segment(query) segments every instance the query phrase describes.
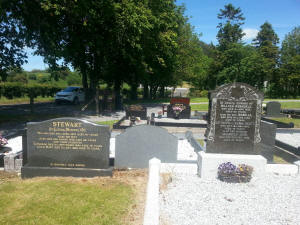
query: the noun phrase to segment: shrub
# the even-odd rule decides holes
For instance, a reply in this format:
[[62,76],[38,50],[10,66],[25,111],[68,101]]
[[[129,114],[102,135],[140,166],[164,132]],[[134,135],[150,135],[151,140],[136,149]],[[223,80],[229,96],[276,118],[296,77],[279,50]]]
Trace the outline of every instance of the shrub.
[[37,78],[36,74],[31,73],[28,75],[28,79],[31,80],[37,80]]
[[76,72],[72,72],[71,74],[67,76],[66,80],[68,85],[77,85],[81,83],[81,78],[80,74]]

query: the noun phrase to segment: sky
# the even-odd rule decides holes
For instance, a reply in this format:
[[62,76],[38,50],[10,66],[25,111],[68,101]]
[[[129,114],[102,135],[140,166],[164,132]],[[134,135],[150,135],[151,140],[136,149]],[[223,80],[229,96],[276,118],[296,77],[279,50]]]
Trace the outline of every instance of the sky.
[[[178,5],[184,4],[186,9],[185,15],[190,18],[189,21],[194,27],[195,33],[201,34],[200,39],[205,42],[217,44],[216,35],[218,31],[217,26],[220,21],[216,16],[225,5],[231,3],[236,7],[240,7],[241,10],[245,18],[245,23],[242,28],[245,34],[243,41],[246,43],[251,43],[252,39],[256,37],[256,35],[259,30],[261,25],[266,21],[272,24],[274,30],[278,36],[281,42],[288,33],[295,27],[300,25],[300,0],[230,0],[232,1],[224,0],[177,0]],[[31,55],[32,51],[33,50],[27,49],[28,57],[28,63],[23,65],[23,67],[26,71],[30,71],[33,69],[43,69],[47,68],[47,65],[43,63],[42,57]]]

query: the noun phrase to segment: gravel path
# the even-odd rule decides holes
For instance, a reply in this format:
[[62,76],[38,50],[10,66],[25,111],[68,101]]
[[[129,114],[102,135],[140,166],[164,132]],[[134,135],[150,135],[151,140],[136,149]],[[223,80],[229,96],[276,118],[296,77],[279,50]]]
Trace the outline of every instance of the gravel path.
[[196,175],[177,175],[173,175],[173,181],[168,185],[168,189],[164,191],[160,194],[160,203],[161,217],[162,221],[168,221],[162,224],[173,225],[215,225],[232,224],[237,225],[241,224],[246,225],[250,224],[261,225],[269,224],[274,225],[284,224],[295,225],[300,224],[300,176],[281,176],[273,174],[269,174],[262,178],[253,178],[251,182],[246,184],[229,184],[217,180],[213,181],[204,181]]

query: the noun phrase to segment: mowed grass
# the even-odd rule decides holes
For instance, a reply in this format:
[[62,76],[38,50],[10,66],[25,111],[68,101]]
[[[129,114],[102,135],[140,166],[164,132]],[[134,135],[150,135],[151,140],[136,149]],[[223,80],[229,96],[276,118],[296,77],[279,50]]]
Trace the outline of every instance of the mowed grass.
[[273,117],[270,119],[275,120],[281,122],[286,123],[288,124],[292,122],[293,124],[294,122],[294,127],[296,128],[300,128],[300,119],[292,118],[283,117],[277,118],[273,118]]
[[0,115],[0,125],[1,123],[14,122],[25,122],[46,120],[56,118],[61,117],[64,115],[56,114],[46,114],[32,113],[34,114],[30,114],[16,115],[4,114]]
[[96,122],[97,124],[102,125],[108,125],[110,128],[111,130],[113,128],[113,124],[119,121],[117,120],[110,120],[108,121],[102,121]]
[[[3,97],[1,97],[0,100],[0,105],[5,105],[22,104],[29,104],[30,102],[30,101],[29,97],[23,97],[10,99]],[[48,102],[52,102],[54,101],[54,97],[42,97],[40,96],[34,99],[34,103]]]
[[77,178],[38,178],[22,180],[17,178],[6,181],[0,180],[0,207],[1,211],[0,222],[1,225],[11,225],[15,224],[22,225],[40,224],[47,225],[74,225],[78,224],[83,225],[117,225],[129,224],[124,219],[132,207],[134,200],[134,192],[131,185],[118,181],[111,180],[111,178],[104,180]]
[[280,102],[281,106],[281,108],[285,109],[288,108],[293,109],[300,108],[300,102]]
[[189,106],[191,106],[191,110],[193,111],[197,111],[195,110],[200,111],[208,111],[208,103],[206,104],[199,104],[193,105],[193,104]]

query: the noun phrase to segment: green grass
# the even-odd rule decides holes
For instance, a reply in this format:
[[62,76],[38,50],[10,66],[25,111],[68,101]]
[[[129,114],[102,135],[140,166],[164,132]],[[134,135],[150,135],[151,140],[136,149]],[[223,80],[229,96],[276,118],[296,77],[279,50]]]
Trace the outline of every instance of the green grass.
[[202,147],[203,146],[204,146],[205,143],[204,139],[196,139]]
[[56,114],[44,114],[34,113],[32,114],[14,115],[15,114],[9,115],[5,114],[5,115],[0,114],[0,124],[6,122],[24,122],[37,121],[51,119],[55,118],[62,117],[62,115]]
[[[8,99],[4,97],[1,97],[0,100],[0,105],[4,105],[17,104],[29,104],[29,100],[30,101],[28,97],[24,97],[18,98]],[[34,99],[35,104],[36,103],[41,102],[52,102],[54,101],[54,97],[42,97],[40,96]]]
[[192,97],[191,99],[191,103],[196,103],[207,102],[208,104],[208,98],[204,97]]
[[110,129],[114,128],[113,127],[113,124],[119,121],[117,120],[110,120],[108,121],[102,121],[96,122],[97,124],[102,125],[109,125]]
[[286,109],[286,108],[290,108],[295,109],[296,108],[300,108],[300,102],[280,102],[281,106],[281,108]]
[[285,117],[282,117],[278,118],[270,118],[273,120],[280,121],[278,122],[288,123],[288,124],[292,122],[293,124],[294,122],[294,127],[296,128],[300,128],[300,119],[290,118]]
[[274,155],[273,158],[273,162],[277,164],[291,164],[282,157],[277,155],[276,155]]
[[106,180],[106,182],[98,182],[85,179],[73,179],[69,178],[65,179],[49,178],[36,178],[23,180],[17,179],[4,182],[0,182],[0,207],[1,211],[0,224],[4,224],[11,225],[15,224],[22,225],[32,225],[36,224],[51,225],[105,225],[123,225],[125,221],[122,221],[128,213],[130,208],[134,201],[134,192],[132,186],[118,181]]
[[129,105],[132,104],[150,103],[168,103],[170,102],[170,98],[161,98],[157,99],[151,99],[143,100],[145,99],[132,100],[128,100],[124,101],[124,103]]
[[193,111],[197,110],[198,111],[208,111],[208,103],[206,104],[192,105],[191,106],[191,110]]

